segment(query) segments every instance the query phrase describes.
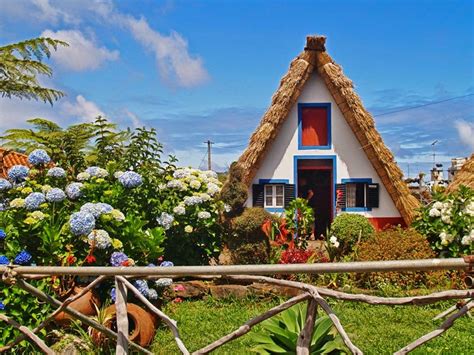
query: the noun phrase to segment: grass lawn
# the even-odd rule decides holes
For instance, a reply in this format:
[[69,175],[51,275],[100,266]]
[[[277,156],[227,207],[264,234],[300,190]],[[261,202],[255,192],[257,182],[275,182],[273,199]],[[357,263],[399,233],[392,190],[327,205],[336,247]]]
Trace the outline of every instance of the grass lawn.
[[[353,342],[367,354],[390,354],[429,331],[442,322],[432,322],[433,317],[453,304],[445,302],[432,306],[400,306],[396,307],[380,306],[372,306],[359,303],[341,302],[332,302],[333,307],[340,318],[343,325],[350,335]],[[168,304],[163,310],[177,321],[183,340],[190,351],[194,351],[202,347],[235,329],[249,319],[279,303],[277,299],[260,300],[256,299],[219,301],[209,298],[204,300],[194,301],[186,301],[180,304]],[[466,316],[455,322],[454,326],[441,336],[429,342],[422,347],[414,351],[413,354],[444,354],[469,355],[474,354],[474,321]],[[158,354],[179,354],[171,333],[166,329],[162,328],[157,334],[151,350]],[[248,354],[252,345],[251,338],[247,335],[227,344],[217,350],[214,354]]]

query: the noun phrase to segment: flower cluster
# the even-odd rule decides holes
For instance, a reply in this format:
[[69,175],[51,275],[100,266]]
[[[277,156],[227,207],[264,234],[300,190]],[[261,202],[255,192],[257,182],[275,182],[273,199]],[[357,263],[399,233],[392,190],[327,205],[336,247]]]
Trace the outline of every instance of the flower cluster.
[[49,169],[47,173],[47,176],[55,178],[64,178],[66,177],[66,173],[64,169],[60,167],[54,167],[50,169]]
[[27,210],[35,210],[39,208],[41,204],[42,204],[47,201],[46,200],[45,196],[43,193],[37,192],[33,192],[26,197],[24,201],[24,205]]
[[174,221],[174,217],[171,215],[165,212],[161,212],[163,213],[158,217],[157,218],[157,223],[162,226],[166,230],[170,229]]
[[88,167],[85,171],[85,173],[92,177],[103,178],[107,177],[108,175],[107,169],[106,171],[105,169],[95,166],[91,166],[93,167]]
[[340,246],[340,242],[338,240],[336,236],[331,236],[329,240],[330,243],[332,247],[337,248]]
[[6,232],[2,229],[0,229],[0,241],[4,240],[6,237]]
[[2,178],[0,178],[0,191],[10,190],[8,189],[12,188],[12,184],[7,180]]
[[23,181],[28,177],[29,172],[29,168],[25,166],[21,165],[15,165],[9,169],[8,174],[9,179],[16,183]]
[[175,207],[174,206],[173,213],[175,213],[177,215],[184,215],[186,214],[186,210],[184,206],[183,205],[179,205]]
[[94,216],[90,213],[80,211],[72,214],[70,218],[69,226],[72,233],[77,236],[83,235],[87,235],[92,232],[95,226],[95,220]]
[[28,157],[28,161],[31,165],[35,166],[39,166],[48,164],[51,160],[51,159],[45,150],[41,149],[35,149],[30,153]]
[[99,249],[106,249],[112,245],[112,240],[109,235],[107,231],[100,229],[96,229],[98,230],[93,230],[88,236],[88,240],[90,245]]
[[129,257],[124,253],[122,252],[113,252],[110,258],[110,264],[115,267],[122,266],[128,266]]
[[474,229],[470,231],[469,234],[463,236],[461,242],[461,244],[468,246],[474,244]]
[[110,213],[113,211],[113,207],[108,204],[98,202],[100,203],[85,203],[85,204],[81,206],[80,211],[92,214],[94,218],[98,218],[103,214]]
[[78,182],[74,182],[67,185],[65,189],[66,195],[67,195],[69,199],[74,200],[80,198],[82,195],[81,189],[83,188],[83,184]]
[[64,191],[59,188],[51,188],[46,194],[46,200],[50,202],[61,202],[66,199],[66,195]]
[[124,187],[129,188],[133,188],[137,187],[142,184],[142,176],[139,174],[135,172],[131,171],[129,171],[122,173],[118,178],[119,181]]
[[198,213],[198,218],[201,219],[209,219],[211,217],[211,213],[210,213],[206,211],[202,211]]
[[31,254],[24,250],[23,250],[16,256],[14,260],[14,264],[21,265],[26,265],[30,262],[32,258]]
[[8,265],[10,262],[8,258],[4,255],[0,255],[0,265]]

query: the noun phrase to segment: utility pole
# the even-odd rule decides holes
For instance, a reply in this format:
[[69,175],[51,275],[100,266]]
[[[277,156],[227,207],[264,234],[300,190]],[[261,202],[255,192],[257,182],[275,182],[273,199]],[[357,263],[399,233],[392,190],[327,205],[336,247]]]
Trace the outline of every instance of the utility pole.
[[211,153],[211,145],[214,143],[209,140],[207,140],[207,141],[203,143],[207,144],[208,150],[208,170],[212,170],[212,166]]

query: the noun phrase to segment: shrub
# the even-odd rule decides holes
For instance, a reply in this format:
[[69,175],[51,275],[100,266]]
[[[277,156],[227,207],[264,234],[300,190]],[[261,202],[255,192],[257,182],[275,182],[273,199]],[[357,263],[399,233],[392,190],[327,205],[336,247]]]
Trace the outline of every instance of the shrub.
[[249,243],[243,244],[237,247],[231,251],[231,260],[233,264],[251,265],[254,264],[268,264],[269,260],[268,246],[263,242],[258,243]]
[[468,255],[474,253],[474,190],[462,185],[458,190],[448,195],[442,194],[435,194],[432,203],[425,206],[420,209],[420,213],[413,225],[418,231],[427,237],[432,248],[438,252],[440,256],[447,257],[457,257],[461,255]]
[[268,239],[262,230],[262,226],[265,221],[275,219],[275,216],[264,209],[259,207],[251,207],[244,210],[243,214],[237,217],[232,220],[232,235],[229,241],[229,245],[232,249],[233,246],[248,243],[258,243],[263,241],[268,243]]
[[341,244],[340,247],[341,253],[348,253],[352,252],[354,246],[357,242],[366,240],[373,235],[374,229],[368,220],[368,219],[361,215],[356,214],[342,213],[341,215],[337,216],[331,224],[330,233],[331,236],[335,236]]
[[[299,336],[300,331],[304,328],[306,316],[307,308],[306,304],[300,303],[292,307],[266,321],[262,322],[262,326],[260,331],[252,333],[251,338],[257,345],[251,350],[260,354],[273,354],[277,353],[286,354],[294,354]],[[327,316],[317,317],[315,323],[311,341],[310,354],[346,354],[346,349],[340,336],[335,329],[331,320]]]
[[[375,233],[373,237],[359,244],[356,252],[358,261],[400,260],[426,259],[435,257],[435,254],[431,249],[427,240],[414,229],[403,229],[399,227],[393,227],[389,229]],[[411,288],[429,286],[433,286],[437,278],[445,278],[443,272],[397,272],[375,273],[368,273],[356,275],[356,279],[360,286],[366,288],[375,287],[380,287],[387,284],[392,284],[402,288]]]
[[226,210],[225,215],[231,218],[239,215],[243,212],[243,207],[248,197],[248,189],[246,185],[242,182],[242,169],[237,162],[233,162],[230,167],[228,177],[226,182],[222,188],[220,194],[220,198],[226,206]]

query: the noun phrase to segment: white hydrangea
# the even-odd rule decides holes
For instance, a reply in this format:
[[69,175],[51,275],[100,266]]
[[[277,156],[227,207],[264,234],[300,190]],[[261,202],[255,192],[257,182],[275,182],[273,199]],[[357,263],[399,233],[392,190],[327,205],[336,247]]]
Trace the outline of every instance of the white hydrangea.
[[436,208],[432,208],[431,210],[430,208],[429,215],[431,217],[439,217],[441,214],[440,210],[439,210]]
[[442,223],[449,224],[451,223],[451,219],[450,215],[446,214],[442,214],[441,216],[441,220],[444,222]]
[[214,171],[208,170],[204,171],[203,172],[203,173],[206,177],[210,179],[210,178],[217,179],[218,175]]
[[211,196],[213,196],[219,192],[220,190],[219,186],[216,184],[211,182],[207,184],[207,193]]
[[180,180],[175,179],[169,181],[166,186],[169,188],[173,188],[178,189],[184,191],[187,189],[187,188],[184,182]]
[[173,213],[175,213],[177,215],[184,215],[186,212],[186,210],[184,206],[183,205],[179,205],[175,207],[174,206]]
[[112,240],[109,235],[105,230],[99,230],[101,229],[97,230],[93,230],[88,236],[88,240],[90,245],[94,245],[96,248],[101,249],[105,249],[112,245]]
[[189,184],[190,187],[196,190],[198,190],[201,186],[201,182],[200,182],[197,180],[192,180]]
[[472,217],[474,216],[474,201],[472,201],[468,204],[467,204],[464,210],[464,212],[468,215]]
[[228,213],[232,210],[232,207],[228,204],[224,204],[224,210],[227,214]]
[[463,236],[462,241],[461,239],[461,244],[465,245],[469,245],[473,243],[474,243],[474,229],[472,230],[471,230],[469,235],[467,235]]
[[89,180],[91,176],[90,174],[85,172],[82,172],[77,175],[77,180],[80,181],[85,181]]
[[203,201],[201,197],[199,196],[186,196],[183,201],[185,205],[190,206],[196,205],[202,203]]
[[176,179],[182,179],[191,176],[193,169],[187,168],[180,168],[182,169],[178,169],[173,173],[173,177]]
[[449,245],[453,240],[454,238],[454,236],[445,232],[441,232],[439,236],[441,240],[441,244],[445,246]]
[[331,245],[336,248],[338,248],[340,246],[340,242],[338,241],[337,237],[333,235],[332,237],[331,235],[329,242],[330,240]]
[[209,219],[211,217],[211,213],[210,213],[206,211],[202,211],[198,213],[198,218],[201,219]]
[[203,202],[207,202],[207,201],[211,200],[211,196],[209,194],[205,193],[201,193],[199,196],[200,198]]
[[440,210],[443,208],[443,203],[438,201],[433,204],[433,208]]

